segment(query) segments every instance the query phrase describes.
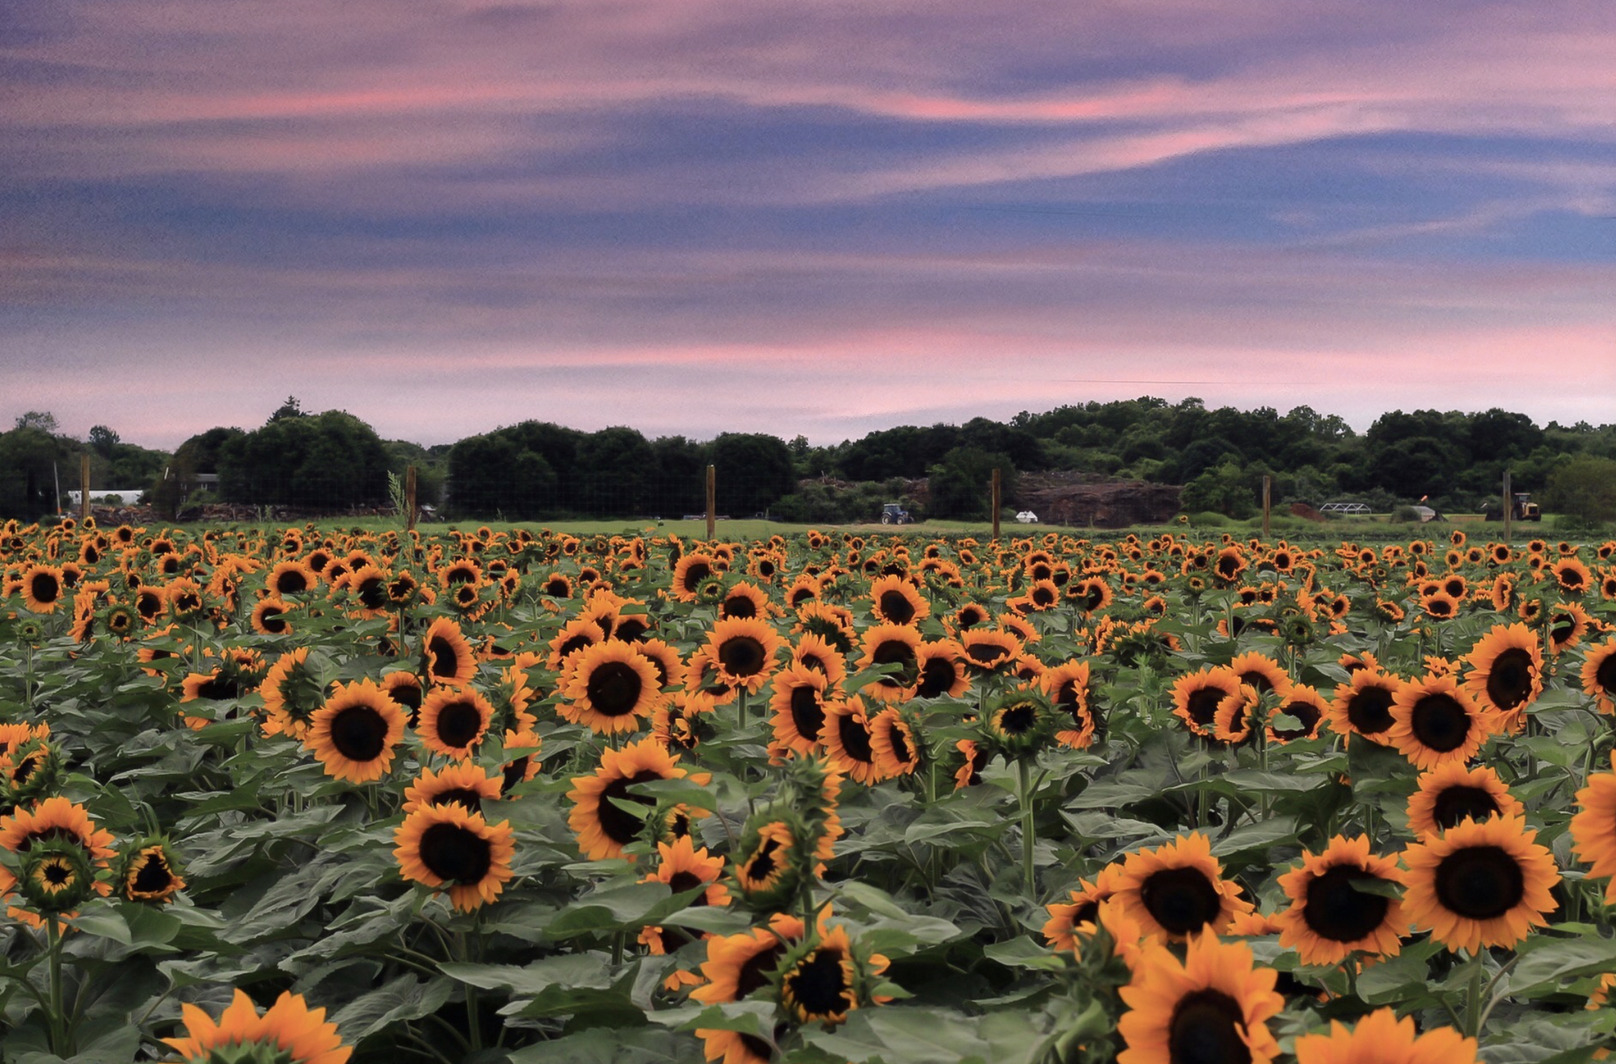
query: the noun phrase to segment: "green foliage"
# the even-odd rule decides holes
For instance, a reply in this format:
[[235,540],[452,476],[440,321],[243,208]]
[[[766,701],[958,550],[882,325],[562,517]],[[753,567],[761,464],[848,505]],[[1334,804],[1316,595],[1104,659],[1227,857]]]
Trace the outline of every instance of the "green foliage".
[[978,520],[991,517],[991,479],[995,468],[1000,470],[1001,498],[1011,498],[1015,492],[1016,469],[1010,456],[973,447],[958,447],[944,455],[941,462],[930,470],[930,495],[929,514],[939,517]]
[[261,429],[223,440],[218,449],[221,495],[228,501],[257,505],[320,509],[379,504],[387,499],[388,452],[377,435],[368,425],[346,412],[330,411],[311,416],[284,406]]
[[1589,525],[1616,523],[1616,459],[1590,455],[1579,455],[1560,464],[1549,474],[1547,490],[1543,494],[1543,507]]
[[1255,478],[1241,467],[1232,456],[1227,456],[1215,467],[1206,469],[1185,486],[1182,496],[1183,508],[1198,511],[1212,511],[1237,519],[1247,519],[1258,512],[1257,494],[1261,477]]

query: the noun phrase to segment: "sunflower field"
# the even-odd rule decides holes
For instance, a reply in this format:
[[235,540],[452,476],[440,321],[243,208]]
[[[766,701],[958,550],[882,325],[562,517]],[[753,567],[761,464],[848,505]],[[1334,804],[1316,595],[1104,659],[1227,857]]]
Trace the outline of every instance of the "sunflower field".
[[813,532],[746,542],[483,528],[435,533],[246,528],[191,531],[65,523],[0,526],[0,1052],[6,1063],[165,1061],[303,1064],[354,1062],[1110,1062],[1125,1064],[1514,1064],[1600,1060],[1616,1043],[1616,942],[1607,905],[1616,901],[1616,544],[1411,541],[1318,545],[1169,533],[1102,541],[1057,533],[1003,540]]

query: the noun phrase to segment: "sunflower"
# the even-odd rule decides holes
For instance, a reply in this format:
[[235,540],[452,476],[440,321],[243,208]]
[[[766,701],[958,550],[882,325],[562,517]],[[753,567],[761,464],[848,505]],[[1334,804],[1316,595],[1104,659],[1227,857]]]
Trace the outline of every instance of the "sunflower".
[[457,685],[469,683],[476,675],[477,663],[472,649],[455,620],[441,616],[431,623],[421,638],[422,677],[431,682]]
[[1524,711],[1542,693],[1544,668],[1538,636],[1523,624],[1495,626],[1475,644],[1464,660],[1470,669],[1465,678],[1465,688],[1477,699],[1503,716],[1503,727],[1512,733],[1520,731],[1525,722]]
[[1431,929],[1433,936],[1451,950],[1464,950],[1473,955],[1484,946],[1513,947],[1523,940],[1534,926],[1546,926],[1545,915],[1558,907],[1549,890],[1561,879],[1549,850],[1534,842],[1536,834],[1519,818],[1501,816],[1482,821],[1467,820],[1440,835],[1408,846],[1404,853],[1407,889],[1403,908],[1417,929]]
[[494,715],[493,707],[481,693],[469,687],[444,687],[433,690],[423,701],[415,729],[430,752],[458,759],[471,756],[473,748],[485,737]]
[[858,969],[851,941],[844,926],[837,925],[816,935],[815,940],[803,947],[799,956],[788,955],[782,963],[779,978],[780,1001],[787,1014],[798,1024],[813,1022],[831,1026],[844,1022],[851,1011],[858,1007]]
[[[1303,684],[1293,684],[1284,699],[1274,708],[1269,717],[1266,734],[1269,740],[1278,743],[1315,738],[1320,726],[1330,709],[1329,702],[1313,687]],[[1288,717],[1295,721],[1294,725],[1277,721],[1281,717]]]
[[827,703],[825,726],[821,733],[821,739],[831,763],[840,773],[860,783],[874,783],[878,777],[867,706],[860,696],[855,695],[843,700],[837,700]]
[[1356,951],[1382,956],[1395,956],[1400,950],[1400,939],[1408,931],[1400,900],[1364,888],[1372,886],[1383,889],[1402,884],[1402,876],[1395,857],[1372,855],[1368,836],[1350,838],[1333,837],[1322,854],[1303,853],[1301,866],[1279,877],[1279,884],[1292,904],[1276,916],[1282,947],[1296,949],[1303,964],[1334,965]]
[[1283,699],[1291,686],[1291,680],[1284,668],[1272,658],[1260,652],[1252,651],[1238,655],[1230,661],[1228,667],[1238,675],[1243,683],[1250,684],[1261,693],[1273,692]]
[[930,605],[909,579],[895,575],[878,577],[870,585],[869,596],[871,615],[880,623],[903,625],[915,624],[930,615]]
[[[670,842],[657,842],[657,850],[659,859],[656,871],[642,878],[641,883],[663,882],[674,895],[702,887],[702,892],[687,904],[691,907],[728,906],[731,900],[728,888],[719,881],[724,871],[724,857],[709,854],[705,847],[697,848],[690,836],[682,836]],[[667,931],[661,926],[649,925],[641,929],[639,940],[654,955],[665,955],[671,942],[675,949],[693,940],[682,930]]]
[[[774,914],[767,928],[753,928],[750,932],[736,935],[710,937],[707,941],[707,960],[699,966],[706,983],[690,991],[692,999],[708,1005],[743,1000],[758,991],[773,986],[772,979],[786,953],[805,936],[802,920],[783,914]],[[768,1064],[776,1058],[773,1045],[754,1035],[739,1031],[697,1028],[695,1033],[704,1040],[704,1055],[707,1060],[730,1064]]]
[[186,885],[176,858],[167,843],[160,839],[142,841],[126,849],[114,876],[120,895],[130,901],[169,903]]
[[1081,580],[1068,582],[1064,590],[1064,596],[1075,604],[1082,612],[1092,614],[1101,612],[1113,602],[1114,591],[1102,577],[1092,576]]
[[265,585],[271,597],[284,598],[288,595],[305,593],[314,589],[319,581],[319,577],[314,570],[301,560],[285,560],[275,564],[265,581]]
[[1519,817],[1524,815],[1524,808],[1510,793],[1496,771],[1486,765],[1467,769],[1462,762],[1448,761],[1421,775],[1407,806],[1409,829],[1422,842],[1454,827],[1468,818],[1480,821],[1495,816]]
[[[1055,735],[1056,741],[1069,748],[1084,749],[1092,745],[1102,729],[1102,722],[1097,709],[1090,703],[1090,667],[1088,662],[1073,660],[1046,670],[1038,680],[1060,720],[1060,726]],[[1070,717],[1070,724],[1065,720]]]
[[703,582],[721,571],[720,564],[712,555],[701,552],[690,552],[682,556],[673,568],[671,590],[678,601],[689,604],[696,602],[698,589]]
[[31,612],[39,614],[53,613],[61,606],[67,591],[62,569],[54,566],[35,563],[24,568],[21,578],[21,590],[24,607]]
[[286,990],[262,1016],[245,992],[235,988],[232,1004],[223,1011],[217,1023],[196,1005],[182,1004],[182,1015],[187,1033],[182,1037],[162,1039],[185,1061],[194,1063],[221,1060],[274,1060],[292,1064],[346,1064],[353,1051],[343,1044],[334,1023],[325,1021],[325,1008],[308,1009],[305,999]]
[[1198,831],[1155,849],[1132,852],[1125,857],[1115,893],[1147,935],[1166,941],[1183,942],[1187,937],[1204,931],[1219,932],[1235,914],[1249,911],[1253,907],[1241,897],[1239,885],[1223,879],[1221,863],[1212,855],[1210,839]]
[[629,786],[654,780],[690,778],[694,783],[705,784],[708,778],[705,773],[690,774],[678,765],[679,759],[651,736],[620,748],[603,750],[600,764],[594,775],[574,777],[567,798],[574,803],[568,818],[569,825],[577,837],[580,849],[591,861],[622,856],[624,847],[639,838],[645,831],[644,819],[618,804],[641,804],[649,813],[656,804],[651,798],[630,793]]
[[1213,731],[1217,709],[1226,698],[1238,694],[1241,684],[1238,674],[1226,667],[1212,667],[1182,675],[1174,683],[1171,693],[1174,715],[1180,718],[1195,734],[1209,737]]
[[514,853],[513,833],[507,820],[490,826],[480,813],[471,812],[454,802],[437,805],[421,805],[407,815],[394,834],[394,854],[403,877],[440,891],[447,886],[454,908],[469,913],[482,904],[492,903],[512,876],[510,863]]
[[1587,565],[1573,556],[1563,557],[1549,567],[1562,595],[1578,597],[1584,594],[1594,583],[1594,577]]
[[965,653],[965,662],[972,676],[993,673],[1015,661],[1023,651],[1023,642],[1010,632],[1001,630],[986,630],[974,627],[961,632],[959,639]]
[[960,643],[954,638],[923,642],[916,653],[918,680],[916,687],[916,697],[925,698],[946,697],[959,698],[970,688],[970,677],[964,662],[965,653]]
[[734,862],[732,871],[738,892],[754,907],[768,907],[779,903],[794,894],[803,874],[804,857],[798,842],[798,834],[787,819],[772,817],[766,809],[761,816],[755,816],[743,834],[738,850],[739,858]]
[[[1571,818],[1569,826],[1575,855],[1592,866],[1590,874],[1595,877],[1616,877],[1616,772],[1591,773],[1586,785],[1575,794],[1580,811]],[[1607,887],[1607,900],[1616,899],[1616,880]]]
[[1117,1057],[1117,1064],[1270,1064],[1280,1052],[1266,1022],[1283,1008],[1283,998],[1273,989],[1278,975],[1273,969],[1255,966],[1251,948],[1242,942],[1221,942],[1211,933],[1190,938],[1182,963],[1168,948],[1156,942],[1145,946],[1129,984],[1119,992],[1128,1009],[1116,1024],[1126,1047]]
[[1575,602],[1562,602],[1549,610],[1547,624],[1550,649],[1557,654],[1578,644],[1593,623],[1593,619],[1583,607]]
[[[0,818],[0,848],[16,854],[26,854],[38,844],[51,840],[65,842],[81,850],[86,865],[98,869],[106,868],[114,855],[112,834],[104,829],[97,828],[84,807],[62,796],[51,796],[25,809],[19,808]],[[8,902],[15,901],[9,895],[19,884],[12,872],[0,865],[0,895],[6,895]],[[104,896],[110,893],[110,885],[98,880],[92,885],[95,891]],[[12,909],[10,914],[34,924],[21,910]],[[86,875],[79,882],[90,885]]]
[[1389,711],[1395,723],[1386,733],[1389,743],[1401,752],[1419,769],[1428,770],[1444,763],[1468,761],[1494,733],[1497,715],[1489,710],[1484,710],[1451,675],[1428,675],[1401,685]]
[[1360,736],[1370,741],[1383,744],[1388,741],[1386,734],[1395,723],[1390,711],[1402,683],[1398,677],[1375,668],[1364,668],[1352,673],[1350,682],[1338,685],[1326,720],[1332,730],[1344,737]]
[[923,641],[919,631],[910,625],[883,622],[871,626],[862,634],[861,641],[864,653],[855,666],[862,670],[878,666],[897,666],[896,671],[866,684],[859,693],[876,700],[900,703],[914,697],[919,685],[919,656]]
[[773,681],[774,693],[770,703],[773,716],[773,734],[777,743],[795,752],[808,754],[819,744],[826,715],[827,692],[830,688],[829,679],[821,672],[804,664],[793,664],[777,673]]
[[1074,951],[1078,948],[1077,933],[1082,925],[1097,923],[1100,905],[1115,896],[1122,873],[1122,866],[1117,864],[1105,865],[1093,880],[1080,879],[1077,888],[1069,891],[1068,901],[1051,903],[1046,906],[1049,917],[1041,929],[1042,933],[1052,949],[1059,951]]
[[1338,1020],[1331,1020],[1329,1033],[1316,1032],[1297,1036],[1293,1049],[1297,1064],[1361,1064],[1366,1061],[1382,1064],[1477,1064],[1478,1042],[1449,1027],[1432,1027],[1417,1035],[1413,1017],[1397,1018],[1393,1008],[1383,1007],[1365,1016],[1350,1030]]
[[1579,673],[1583,692],[1594,699],[1599,713],[1607,715],[1616,714],[1616,637],[1587,650]]
[[379,684],[380,688],[407,713],[409,727],[417,726],[419,713],[425,694],[420,677],[405,668],[383,674]]
[[372,782],[381,778],[389,769],[407,723],[405,711],[373,680],[362,679],[348,684],[339,683],[321,707],[313,713],[304,744],[324,766],[327,776],[355,783]]
[[870,721],[871,746],[877,778],[885,779],[914,774],[921,764],[922,747],[917,740],[913,723],[902,715],[897,707],[888,707]]
[[705,648],[718,667],[718,679],[727,686],[754,694],[760,690],[777,668],[777,654],[784,643],[772,626],[762,618],[738,618],[718,621],[709,633]]
[[637,731],[643,719],[651,716],[664,698],[656,665],[637,650],[637,645],[612,639],[585,647],[572,662],[569,682],[564,691],[565,699],[556,709],[567,721],[585,726],[597,734],[615,734]]

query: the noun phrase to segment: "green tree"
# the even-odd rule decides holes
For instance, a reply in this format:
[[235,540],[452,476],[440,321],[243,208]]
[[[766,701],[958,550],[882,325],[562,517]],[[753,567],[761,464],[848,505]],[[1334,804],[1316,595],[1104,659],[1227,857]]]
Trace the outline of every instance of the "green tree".
[[112,459],[114,450],[120,442],[120,435],[106,425],[98,424],[91,428],[88,435],[88,440],[90,447],[104,458]]
[[1001,470],[1001,496],[1007,500],[1014,494],[1016,477],[1014,464],[1008,455],[969,447],[958,447],[946,453],[940,462],[930,470],[928,516],[973,520],[985,520],[991,517],[991,481],[994,468]]
[[41,424],[55,425],[54,417],[31,412],[17,419],[17,428],[0,435],[0,516],[13,516],[30,520],[57,511],[56,482],[57,466],[66,462],[72,452],[71,443],[40,427]]
[[584,512],[598,516],[629,516],[644,515],[649,512],[651,479],[654,473],[656,457],[651,445],[639,431],[628,427],[610,427],[586,436],[578,448],[578,461],[581,468],[580,483]]
[[1181,498],[1183,509],[1195,512],[1216,512],[1238,519],[1249,518],[1257,512],[1257,489],[1250,474],[1231,456],[1227,456],[1217,465],[1203,471],[1184,487]]
[[723,433],[710,444],[711,461],[715,468],[717,503],[718,509],[737,517],[766,512],[779,499],[795,490],[796,482],[790,450],[782,439],[768,434]]
[[229,501],[317,510],[339,510],[358,505],[377,505],[387,500],[388,452],[370,425],[343,411],[327,411],[315,416],[303,414],[274,416],[260,429],[226,441],[219,450],[221,492]]
[[1547,488],[1543,496],[1543,508],[1590,525],[1616,523],[1616,460],[1595,455],[1578,455],[1557,466],[1549,475]]

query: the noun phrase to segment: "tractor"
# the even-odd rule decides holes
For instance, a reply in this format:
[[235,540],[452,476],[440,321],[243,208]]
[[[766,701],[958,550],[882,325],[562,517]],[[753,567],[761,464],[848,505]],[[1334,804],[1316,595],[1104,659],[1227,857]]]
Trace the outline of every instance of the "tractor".
[[884,504],[880,518],[880,523],[884,525],[913,523],[914,519],[911,513],[898,502]]
[[[1515,492],[1513,496],[1512,510],[1510,515],[1513,520],[1540,521],[1542,516],[1539,504],[1531,501],[1529,492]],[[1492,521],[1502,520],[1502,515],[1499,508],[1495,505],[1489,505],[1485,512],[1485,520]]]

